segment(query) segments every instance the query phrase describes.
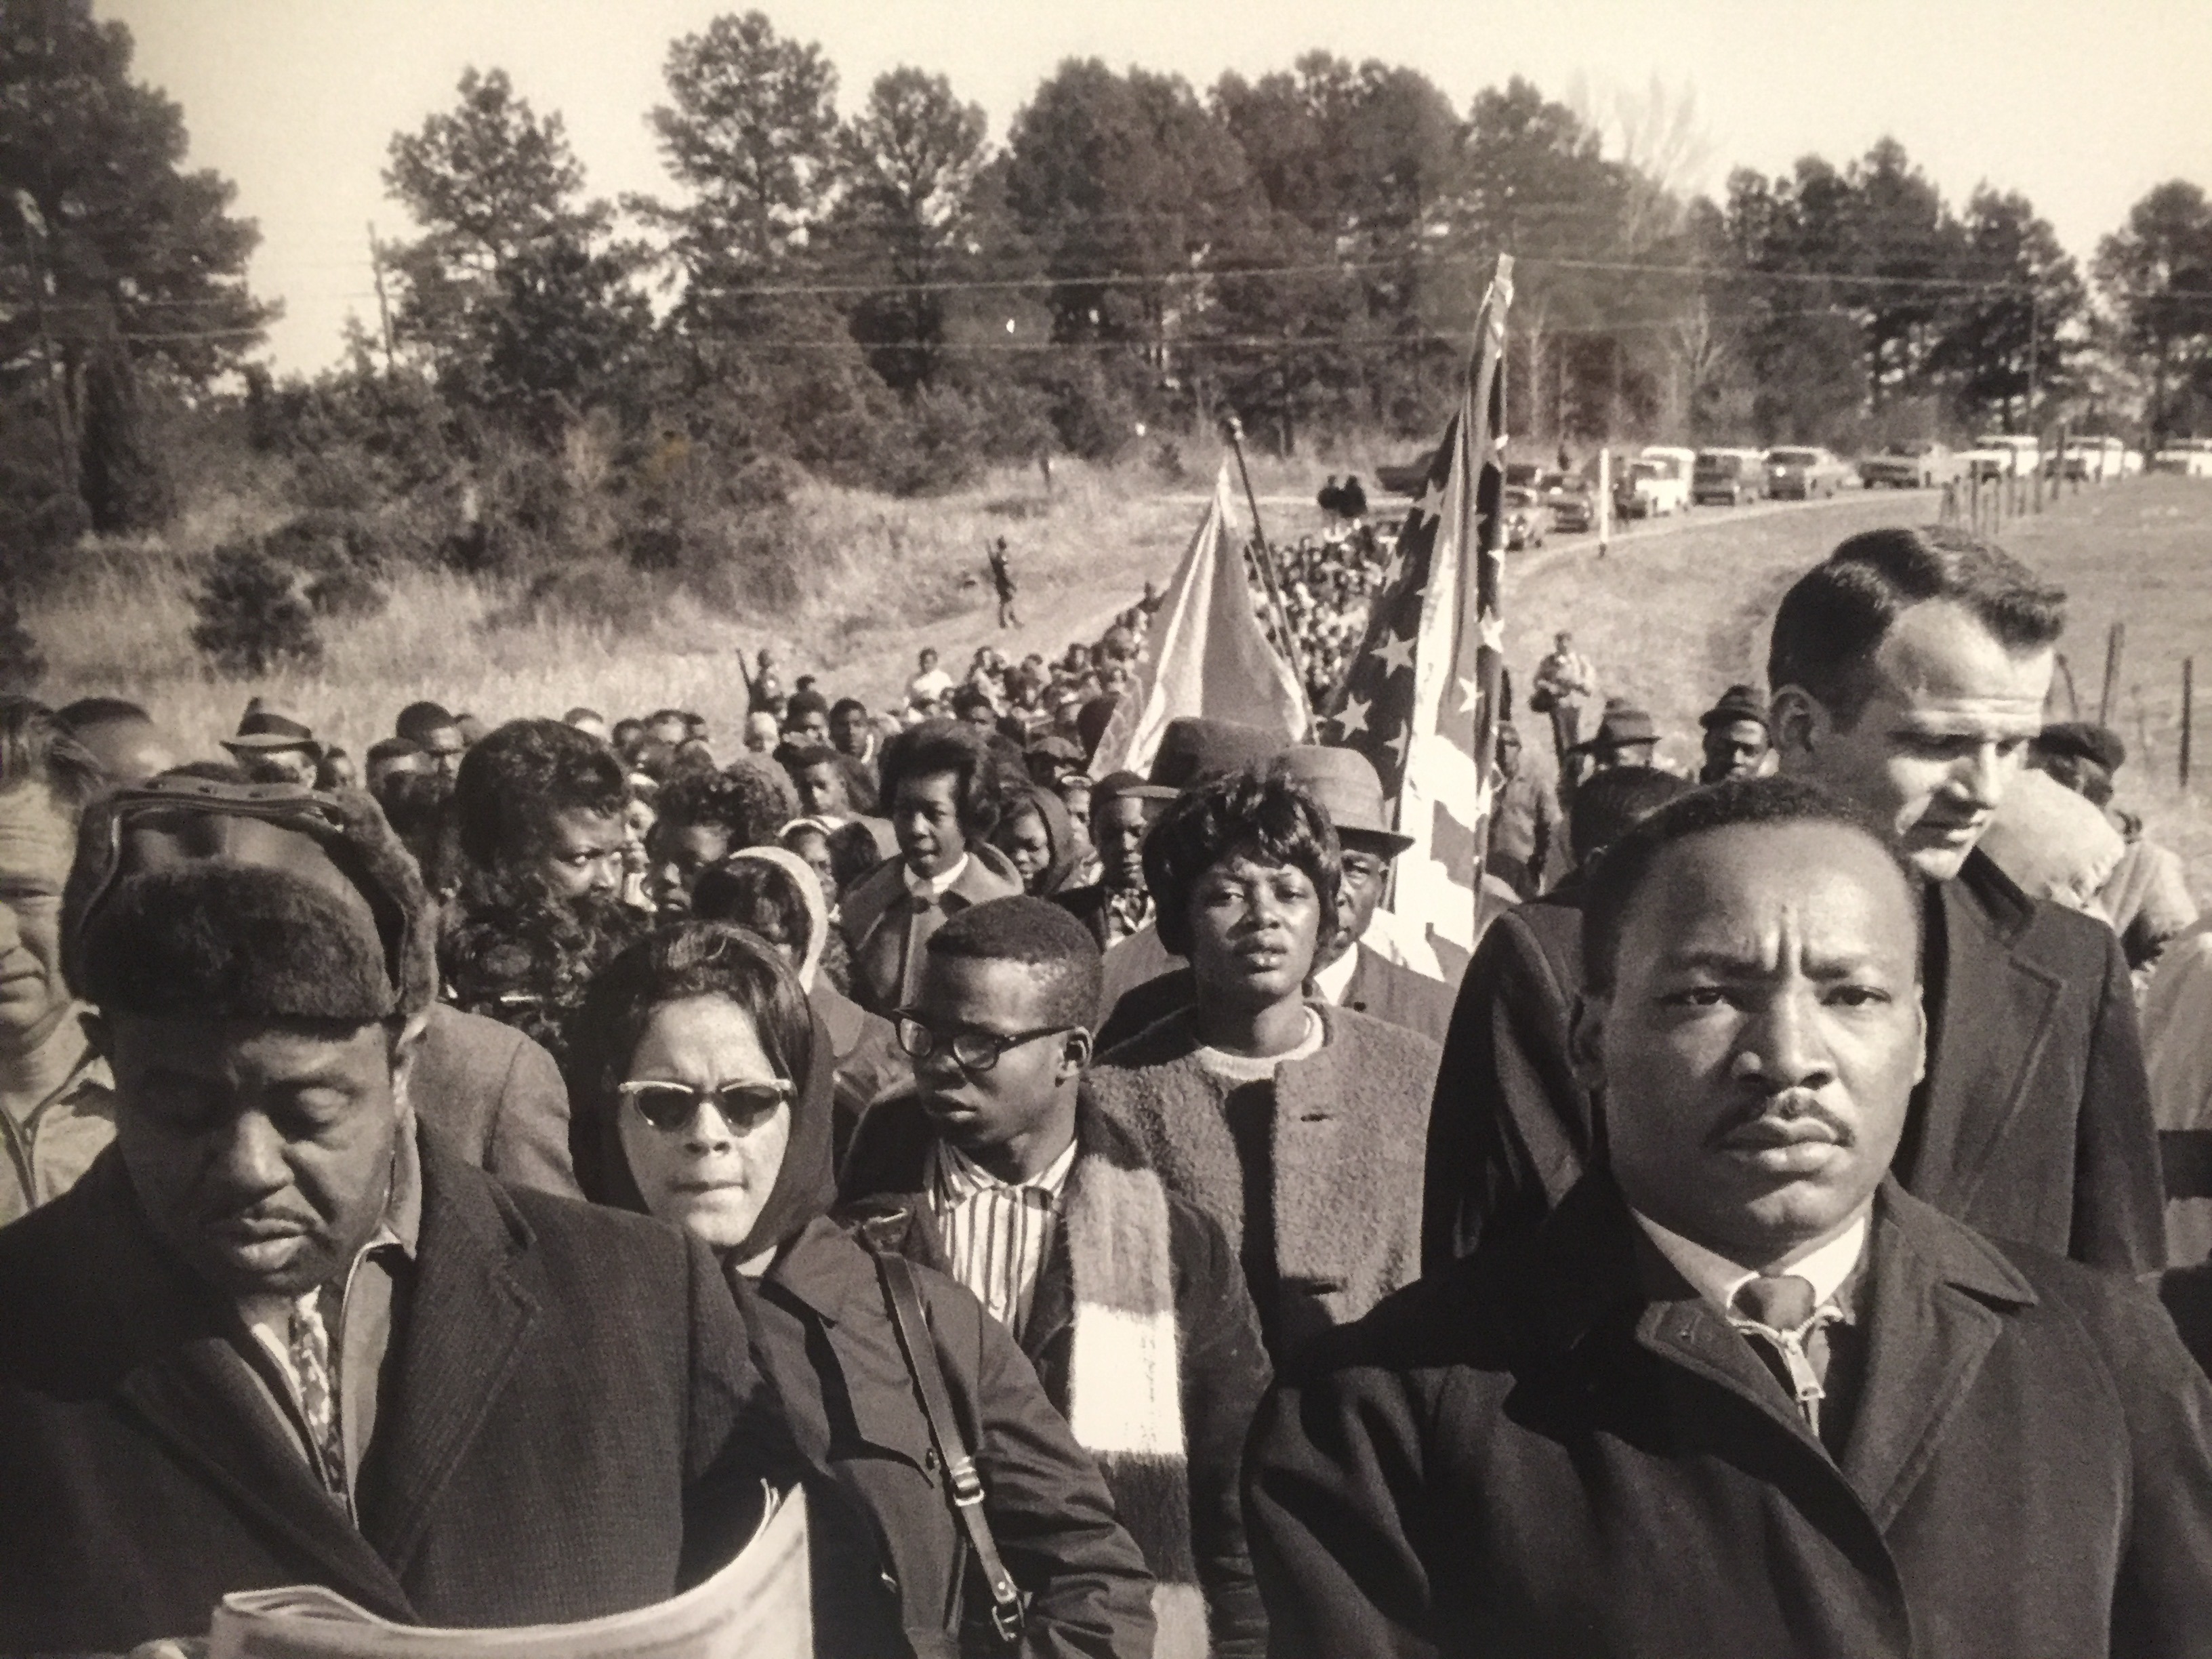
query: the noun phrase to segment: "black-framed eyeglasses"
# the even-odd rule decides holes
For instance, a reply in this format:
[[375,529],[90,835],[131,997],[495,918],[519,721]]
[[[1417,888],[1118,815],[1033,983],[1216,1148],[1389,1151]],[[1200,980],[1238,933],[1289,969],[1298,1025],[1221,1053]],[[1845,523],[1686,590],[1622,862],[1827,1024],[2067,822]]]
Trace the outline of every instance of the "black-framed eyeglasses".
[[768,1117],[793,1097],[793,1085],[787,1081],[727,1083],[708,1091],[668,1079],[641,1079],[621,1083],[617,1091],[650,1127],[663,1133],[677,1133],[690,1127],[702,1103],[711,1102],[732,1130],[742,1132]]
[[1024,1043],[1077,1028],[1061,1025],[1038,1028],[1018,1033],[1007,1034],[967,1028],[948,1034],[940,1033],[909,1013],[899,1012],[895,1018],[896,1036],[902,1051],[917,1060],[944,1051],[964,1071],[973,1073],[990,1071],[1005,1053]]

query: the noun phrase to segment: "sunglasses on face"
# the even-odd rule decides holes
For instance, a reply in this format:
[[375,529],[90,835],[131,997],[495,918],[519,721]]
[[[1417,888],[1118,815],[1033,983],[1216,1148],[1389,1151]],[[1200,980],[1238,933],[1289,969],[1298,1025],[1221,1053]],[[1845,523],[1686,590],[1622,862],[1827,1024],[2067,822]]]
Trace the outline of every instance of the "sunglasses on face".
[[793,1089],[788,1082],[732,1082],[708,1091],[672,1080],[652,1079],[624,1082],[617,1091],[649,1126],[662,1133],[675,1133],[690,1127],[702,1103],[712,1103],[732,1131],[743,1133],[766,1119],[792,1098]]
[[1066,1026],[1042,1027],[1010,1035],[968,1028],[948,1033],[939,1032],[910,1014],[901,1013],[896,1017],[896,1032],[902,1049],[913,1059],[924,1060],[939,1053],[947,1053],[963,1070],[975,1074],[991,1070],[1005,1053],[1024,1043],[1072,1029]]

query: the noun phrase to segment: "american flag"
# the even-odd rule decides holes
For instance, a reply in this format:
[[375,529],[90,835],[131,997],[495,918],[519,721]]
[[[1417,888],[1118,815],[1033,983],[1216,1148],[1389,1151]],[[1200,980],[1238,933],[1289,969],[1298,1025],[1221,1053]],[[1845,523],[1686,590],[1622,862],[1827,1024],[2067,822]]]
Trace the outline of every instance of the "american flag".
[[1499,515],[1502,479],[1504,328],[1511,298],[1510,258],[1503,255],[1478,319],[1478,344],[1459,405],[1432,459],[1422,493],[1403,524],[1362,645],[1323,728],[1324,741],[1357,748],[1373,762],[1395,805],[1396,827],[1413,844],[1396,861],[1389,909],[1413,932],[1472,949],[1486,839],[1503,665]]

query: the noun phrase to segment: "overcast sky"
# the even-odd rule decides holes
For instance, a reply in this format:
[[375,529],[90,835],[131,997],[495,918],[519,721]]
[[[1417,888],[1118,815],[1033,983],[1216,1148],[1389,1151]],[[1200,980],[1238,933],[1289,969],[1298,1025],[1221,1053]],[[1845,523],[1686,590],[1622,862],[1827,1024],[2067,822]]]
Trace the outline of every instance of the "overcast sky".
[[[878,73],[903,63],[947,74],[959,94],[986,107],[996,138],[1040,80],[1071,55],[1177,72],[1203,90],[1224,70],[1262,75],[1315,48],[1421,67],[1463,111],[1474,91],[1519,72],[1557,98],[1581,83],[1601,113],[1614,90],[1641,93],[1656,76],[1672,97],[1692,94],[1711,160],[1696,185],[1717,189],[1734,165],[1778,172],[1807,152],[1844,161],[1893,134],[1957,205],[1979,181],[2023,191],[2084,260],[2148,186],[2179,175],[2212,187],[2212,4],[2204,0],[775,0],[763,6],[782,34],[821,43],[841,73],[841,106],[850,111]],[[258,221],[264,238],[251,273],[255,292],[285,302],[270,349],[280,369],[313,370],[334,360],[347,312],[374,319],[366,225],[393,238],[412,229],[382,191],[380,173],[391,135],[450,105],[463,69],[502,67],[537,109],[561,112],[595,195],[666,187],[643,115],[664,94],[659,73],[669,40],[735,7],[702,0],[94,0],[97,13],[128,22],[138,41],[135,72],[183,104],[197,165],[215,167],[238,185],[237,211]]]

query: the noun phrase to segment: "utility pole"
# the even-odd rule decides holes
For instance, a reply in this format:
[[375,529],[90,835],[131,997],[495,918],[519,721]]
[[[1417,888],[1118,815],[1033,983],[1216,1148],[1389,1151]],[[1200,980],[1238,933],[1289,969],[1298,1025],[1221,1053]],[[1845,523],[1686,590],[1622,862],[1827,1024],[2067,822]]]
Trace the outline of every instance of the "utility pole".
[[394,372],[394,351],[392,329],[383,274],[380,244],[373,221],[367,225],[374,289],[379,306],[382,337],[386,360],[387,377]]
[[66,374],[52,331],[46,304],[47,279],[40,247],[46,230],[43,216],[27,191],[17,189],[15,199],[22,228],[34,320],[46,365],[45,380],[61,483],[65,492],[76,494],[77,484],[76,454],[64,383]]

